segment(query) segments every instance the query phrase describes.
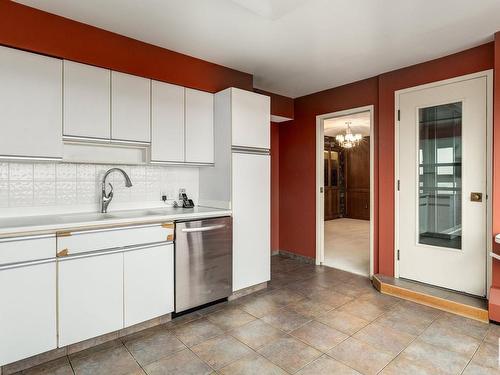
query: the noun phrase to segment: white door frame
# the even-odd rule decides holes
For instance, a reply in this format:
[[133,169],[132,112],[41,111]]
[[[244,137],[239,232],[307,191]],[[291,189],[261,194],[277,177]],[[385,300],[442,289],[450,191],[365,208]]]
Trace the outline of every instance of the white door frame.
[[399,122],[398,118],[399,102],[399,97],[401,94],[463,81],[481,77],[486,77],[487,83],[487,96],[486,101],[487,111],[486,115],[487,123],[486,135],[487,159],[486,171],[487,185],[486,189],[487,203],[486,211],[487,209],[486,246],[484,250],[484,256],[487,258],[486,263],[486,285],[487,297],[489,297],[489,291],[491,286],[492,270],[492,261],[488,249],[492,249],[492,172],[493,126],[493,69],[488,70],[461,76],[395,91],[395,109],[394,113],[395,125],[395,146],[394,150],[395,160],[394,182],[395,200],[395,216],[394,277],[399,279],[399,261],[397,258],[397,250],[399,247],[399,193],[397,188],[397,184],[399,179]]
[[324,192],[320,191],[323,189],[324,154],[324,121],[328,119],[350,115],[362,112],[370,112],[370,242],[370,263],[369,276],[372,277],[374,272],[374,258],[373,256],[374,242],[374,153],[374,105],[359,107],[320,115],[316,116],[316,265],[324,264]]

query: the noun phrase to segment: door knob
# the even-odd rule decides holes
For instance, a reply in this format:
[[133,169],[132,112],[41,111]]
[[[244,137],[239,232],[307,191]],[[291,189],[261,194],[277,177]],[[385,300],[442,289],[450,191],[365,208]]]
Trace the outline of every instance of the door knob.
[[482,202],[482,193],[478,192],[471,192],[470,196],[470,200],[473,202]]

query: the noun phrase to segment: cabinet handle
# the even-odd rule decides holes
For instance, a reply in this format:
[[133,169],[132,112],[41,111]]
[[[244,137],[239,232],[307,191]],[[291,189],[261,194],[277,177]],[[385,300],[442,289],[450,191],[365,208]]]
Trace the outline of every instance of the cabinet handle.
[[223,224],[219,224],[221,225],[207,226],[208,227],[193,228],[184,228],[183,227],[182,232],[190,233],[195,232],[203,232],[208,231],[225,228],[227,226]]
[[8,264],[0,266],[0,271],[11,269],[38,265],[50,263],[54,262],[57,260],[54,258],[47,258],[49,259],[35,260],[37,261],[20,262]]
[[65,257],[69,255],[69,250],[66,248],[62,250],[57,253],[57,257]]
[[72,233],[69,231],[60,231],[62,232],[57,232],[56,235],[58,237],[67,237],[72,236]]
[[94,257],[127,252],[139,250],[161,246],[170,243],[164,242],[157,242],[144,245],[134,245],[127,247],[122,247],[104,250],[99,250],[82,253],[74,254],[59,258],[58,261],[63,261],[86,258],[89,257]]
[[117,253],[124,252],[124,248],[114,248],[116,249],[106,250],[100,250],[81,253],[70,255],[58,258],[59,261],[63,261],[77,259],[107,255]]

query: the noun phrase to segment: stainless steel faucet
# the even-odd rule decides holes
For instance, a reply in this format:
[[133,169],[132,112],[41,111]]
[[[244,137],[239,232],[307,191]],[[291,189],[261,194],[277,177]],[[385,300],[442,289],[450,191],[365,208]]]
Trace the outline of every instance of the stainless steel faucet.
[[108,183],[110,187],[110,192],[106,194],[106,180],[109,174],[115,171],[120,172],[124,176],[125,180],[125,186],[129,188],[133,185],[127,173],[123,169],[119,168],[110,168],[104,175],[102,181],[102,190],[101,209],[101,213],[106,213],[108,207],[110,203],[113,198],[113,185],[110,183]]

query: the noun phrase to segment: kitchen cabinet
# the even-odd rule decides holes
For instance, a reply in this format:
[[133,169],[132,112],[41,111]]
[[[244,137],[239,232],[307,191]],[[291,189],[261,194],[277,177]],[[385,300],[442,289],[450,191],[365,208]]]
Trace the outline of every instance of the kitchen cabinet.
[[0,46],[0,121],[2,129],[0,140],[0,156],[8,157],[62,159],[62,61],[57,59]]
[[233,291],[235,291],[262,283],[270,280],[270,156],[261,154],[232,153],[232,200],[233,222]]
[[65,136],[73,136],[106,139],[110,139],[111,135],[110,112],[111,78],[111,74],[110,70],[100,68],[70,61],[64,61],[64,122],[63,120],[64,128],[63,132]]
[[246,147],[270,149],[270,98],[267,96],[235,88],[230,88],[231,92],[232,128],[232,146]]
[[189,163],[205,163],[210,164],[214,163],[214,98],[213,94],[196,90],[185,88],[185,140],[186,144],[185,155],[185,161]]
[[111,139],[118,140],[142,142],[150,142],[150,99],[151,81],[148,79],[118,72],[112,71],[111,76]]
[[159,162],[184,162],[185,139],[184,134],[185,127],[184,106],[184,87],[178,86],[156,81],[152,81],[151,130],[151,160]]
[[133,325],[163,315],[170,313],[174,310],[174,248],[173,244],[157,244],[137,248],[124,253],[124,323],[125,327]]
[[0,366],[57,348],[56,309],[56,277],[55,238],[45,238],[37,238],[0,240],[0,299],[1,303],[0,312]]
[[58,259],[58,285],[59,347],[64,346],[105,334],[123,328],[123,252],[115,250],[114,251],[83,254]]

